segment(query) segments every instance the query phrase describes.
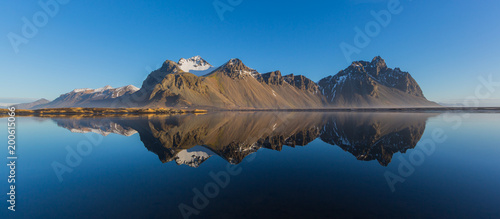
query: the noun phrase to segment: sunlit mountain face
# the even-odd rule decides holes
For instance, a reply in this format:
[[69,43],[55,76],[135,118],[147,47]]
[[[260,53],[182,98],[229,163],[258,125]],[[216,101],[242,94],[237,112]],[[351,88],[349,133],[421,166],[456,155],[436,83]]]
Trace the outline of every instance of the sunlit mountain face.
[[157,69],[151,72],[143,82],[140,88],[131,85],[115,88],[108,86],[96,89],[81,88],[62,94],[53,101],[41,100],[19,106],[28,109],[75,107],[144,107],[151,108],[174,107],[212,109],[302,109],[340,107],[356,108],[363,107],[438,107],[439,105],[425,98],[422,90],[416,80],[407,72],[403,71],[399,68],[390,68],[386,65],[385,60],[378,56],[369,61],[358,61],[354,62],[346,68],[333,75],[327,76],[317,82],[310,79],[308,75],[284,74],[278,70],[262,73],[244,64],[242,60],[234,58],[217,67],[213,66],[198,55],[187,59],[182,58],[177,62],[167,60]]

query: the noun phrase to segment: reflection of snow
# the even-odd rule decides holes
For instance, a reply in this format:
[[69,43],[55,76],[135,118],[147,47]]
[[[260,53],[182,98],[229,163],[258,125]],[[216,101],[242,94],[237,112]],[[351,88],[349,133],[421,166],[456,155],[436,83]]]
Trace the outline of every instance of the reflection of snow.
[[178,165],[183,165],[181,164],[187,165],[193,167],[198,167],[199,165],[210,157],[214,155],[215,155],[215,153],[208,149],[204,147],[200,146],[195,146],[195,147],[188,149],[183,150],[179,152],[175,158],[175,160]]
[[131,136],[138,132],[137,131],[133,129],[129,128],[126,129],[119,125],[115,123],[110,123],[109,126],[97,128],[83,127],[85,128],[73,128],[69,129],[71,132],[76,133],[90,133],[88,132],[96,133],[101,135],[106,136],[110,134],[117,134],[127,136]]

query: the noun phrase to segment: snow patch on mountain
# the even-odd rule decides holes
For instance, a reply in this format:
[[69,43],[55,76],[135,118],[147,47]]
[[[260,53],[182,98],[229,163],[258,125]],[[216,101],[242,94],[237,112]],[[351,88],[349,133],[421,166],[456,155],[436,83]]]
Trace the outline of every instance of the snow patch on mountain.
[[240,75],[249,75],[253,77],[255,77],[259,75],[259,73],[255,70],[251,69],[250,71],[245,70],[241,71],[241,70],[239,71]]
[[214,67],[202,58],[199,56],[195,56],[188,59],[181,58],[178,63],[179,68],[184,72],[188,72],[194,74],[198,76],[202,76],[207,74],[211,72],[217,68]]
[[132,85],[125,86],[117,88],[114,88],[108,85],[106,86],[101,88],[93,89],[87,88],[75,89],[69,93],[83,93],[87,94],[98,93],[105,93],[103,92],[109,91],[113,92],[113,98],[123,95],[123,93],[128,92],[134,93],[135,92],[139,90],[140,89]]
[[126,90],[135,92],[139,90],[141,88],[138,88],[133,85],[127,85],[129,86],[125,86],[117,88],[116,91],[122,91]]
[[116,126],[111,128],[113,129],[109,130],[105,130],[101,128],[73,128],[69,129],[71,132],[76,133],[90,133],[90,132],[102,135],[103,136],[107,136],[110,134],[116,134],[126,136],[131,136],[137,133],[137,131],[129,128],[127,129],[120,126],[116,124],[113,125]]
[[86,88],[75,89],[71,92],[76,93],[84,92],[89,93],[96,93],[114,89],[115,91],[120,91],[129,90],[134,92],[139,90],[140,89],[136,87],[132,85],[131,85],[120,87],[115,89],[112,87],[108,85],[101,88],[94,89]]

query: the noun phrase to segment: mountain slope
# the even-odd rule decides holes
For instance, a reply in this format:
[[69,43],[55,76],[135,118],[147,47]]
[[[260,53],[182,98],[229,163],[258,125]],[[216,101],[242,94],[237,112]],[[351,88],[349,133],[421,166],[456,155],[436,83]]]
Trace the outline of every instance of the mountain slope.
[[108,86],[97,89],[78,89],[62,95],[50,103],[40,105],[36,108],[77,107],[145,107],[155,108],[168,107],[179,107],[231,109],[300,109],[330,107],[407,107],[440,106],[435,103],[427,100],[418,84],[408,72],[403,72],[398,68],[392,69],[387,66],[382,58],[376,57],[370,62],[362,61],[354,62],[347,68],[332,76],[321,79],[318,84],[304,76],[291,74],[283,76],[279,70],[262,74],[247,66],[240,59],[232,59],[216,69],[198,55],[188,59],[181,59],[177,62],[168,60],[158,69],[150,73],[144,81],[140,89],[130,85],[115,89]]
[[36,101],[29,103],[24,103],[15,105],[13,106],[17,109],[28,109],[37,108],[37,106],[49,103],[50,101],[46,99],[43,98]]
[[321,92],[330,106],[355,107],[395,107],[430,106],[439,106],[435,103],[427,100],[418,84],[408,72],[404,72],[397,68],[394,69],[388,68],[384,60],[380,57],[375,57],[371,62],[361,61],[354,62],[347,68],[334,75],[322,79],[318,82]]
[[205,76],[199,77],[190,73],[184,72],[177,63],[167,60],[161,68],[151,73],[145,81],[139,93],[146,93],[148,97],[142,106],[151,107],[173,107],[177,106],[196,107],[208,107],[238,109],[245,108],[300,108],[321,107],[323,104],[321,95],[319,95],[319,90],[315,83],[303,76],[296,76],[290,75],[283,77],[278,71],[271,74],[283,82],[278,84],[269,82],[270,73],[262,75],[256,71],[244,65],[242,61],[238,59],[232,59]]
[[409,149],[414,148],[420,140],[424,132],[427,119],[435,114],[422,113],[424,114],[413,113],[409,114],[405,113],[359,113],[355,114],[351,113],[337,113],[329,115],[325,120],[326,123],[322,130],[320,139],[329,144],[336,145],[355,156],[359,160],[377,160],[382,166],[387,166],[391,161],[393,154],[400,152],[404,153]]
[[95,106],[97,102],[101,101],[105,101],[104,105],[109,105],[109,100],[113,100],[124,95],[132,94],[140,89],[132,85],[117,88],[113,88],[109,85],[104,87],[96,89],[91,89],[87,88],[81,89],[76,89],[70,92],[61,95],[53,101],[48,103],[36,106],[36,108],[50,108],[73,107],[82,107]]

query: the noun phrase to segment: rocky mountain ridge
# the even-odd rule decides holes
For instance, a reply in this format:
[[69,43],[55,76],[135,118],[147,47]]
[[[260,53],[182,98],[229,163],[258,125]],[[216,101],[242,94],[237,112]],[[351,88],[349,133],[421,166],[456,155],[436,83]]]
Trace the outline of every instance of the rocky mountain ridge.
[[75,89],[72,91],[61,95],[57,98],[49,103],[38,105],[31,109],[38,108],[59,108],[70,107],[91,106],[95,106],[95,101],[103,101],[107,102],[118,98],[124,95],[128,95],[136,92],[140,89],[132,85],[125,86],[117,88],[114,88],[108,85],[101,88],[93,89],[87,88],[79,89]]
[[323,94],[329,105],[334,106],[357,107],[392,107],[396,106],[403,107],[428,106],[439,106],[436,103],[429,101],[425,98],[419,85],[408,72],[404,72],[397,68],[394,69],[388,68],[384,60],[379,55],[370,62],[362,61],[353,62],[350,66],[334,75],[321,79],[318,84]]
[[77,89],[62,95],[52,102],[37,106],[50,108],[61,107],[142,107],[155,108],[159,107],[221,109],[303,109],[333,107],[417,107],[438,106],[437,104],[426,99],[419,85],[409,73],[397,68],[389,68],[381,57],[377,56],[371,62],[363,61],[353,62],[350,66],[334,75],[323,78],[317,83],[302,75],[296,75],[292,74],[284,75],[278,70],[262,74],[246,65],[239,59],[232,59],[216,68],[211,65],[199,56],[186,59],[181,59],[177,62],[168,60],[158,69],[150,73],[144,81],[140,89],[130,86],[114,89],[108,86],[98,89]]

